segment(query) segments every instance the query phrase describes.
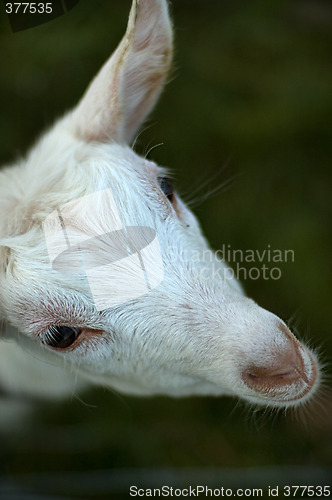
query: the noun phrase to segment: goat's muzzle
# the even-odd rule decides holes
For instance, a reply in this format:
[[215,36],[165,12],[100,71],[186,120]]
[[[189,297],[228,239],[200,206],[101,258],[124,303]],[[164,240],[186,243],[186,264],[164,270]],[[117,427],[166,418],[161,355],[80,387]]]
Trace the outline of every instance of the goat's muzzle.
[[259,359],[256,363],[251,364],[242,371],[242,379],[246,386],[253,391],[258,398],[274,400],[276,404],[291,403],[295,404],[310,393],[317,386],[318,372],[318,366],[313,354],[300,343],[288,329],[282,323],[278,326],[287,339],[286,345],[277,353],[273,356],[273,360],[269,366],[265,364],[261,364]]

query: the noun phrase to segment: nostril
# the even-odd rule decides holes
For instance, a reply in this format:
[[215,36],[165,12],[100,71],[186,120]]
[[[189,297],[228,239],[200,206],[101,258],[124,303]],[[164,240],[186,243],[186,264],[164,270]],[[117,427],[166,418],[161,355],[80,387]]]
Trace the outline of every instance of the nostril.
[[273,355],[273,361],[269,364],[266,363],[264,366],[253,364],[247,367],[242,374],[242,378],[246,385],[255,390],[255,391],[264,392],[279,388],[300,381],[307,383],[309,382],[304,369],[303,360],[296,343],[290,342],[286,349],[277,355]]
[[290,383],[301,377],[299,370],[294,366],[286,366],[275,369],[265,368],[252,366],[247,370],[243,373],[244,379],[251,380],[253,384],[258,384],[262,382],[270,380],[270,382],[274,384],[283,383]]
[[270,352],[266,351],[266,355],[262,354],[261,359],[247,365],[241,372],[241,377],[244,384],[260,398],[271,398],[275,401],[286,401],[291,402],[299,400],[304,397],[317,387],[317,382],[319,379],[319,369],[314,355],[301,344],[287,328],[284,324],[280,324],[279,327],[284,336],[282,341],[274,345]]

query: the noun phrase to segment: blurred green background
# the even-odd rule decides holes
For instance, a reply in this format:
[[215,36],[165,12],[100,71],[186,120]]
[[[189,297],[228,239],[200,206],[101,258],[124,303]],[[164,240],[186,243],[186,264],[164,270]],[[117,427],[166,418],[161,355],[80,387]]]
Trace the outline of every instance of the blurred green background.
[[[307,412],[280,414],[252,410],[230,398],[190,398],[178,400],[167,398],[137,399],[98,389],[70,402],[44,404],[20,430],[4,432],[0,451],[2,484],[9,483],[4,498],[20,487],[61,498],[106,498],[130,497],[122,484],[148,479],[157,483],[168,478],[170,485],[180,483],[185,470],[198,483],[204,482],[204,473],[210,473],[209,481],[217,487],[233,478],[233,484],[266,485],[298,484],[297,473],[309,483],[319,479],[332,464],[332,408],[330,366],[332,347],[330,328],[331,300],[331,245],[332,69],[331,64],[332,4],[321,0],[284,1],[236,0],[174,0],[171,5],[176,41],[175,64],[170,82],[139,140],[137,150],[143,154],[153,146],[163,142],[148,157],[173,169],[178,190],[192,205],[212,246],[216,249],[228,244],[233,249],[294,249],[295,260],[279,264],[282,274],[279,280],[247,279],[243,284],[249,296],[295,326],[300,336],[321,350],[326,367],[326,390],[317,405]],[[0,22],[0,97],[1,101],[0,142],[0,164],[11,161],[24,152],[51,121],[77,102],[90,80],[115,47],[125,30],[131,0],[81,0],[73,10],[47,24],[12,34],[2,4]],[[105,471],[97,481],[92,471]],[[222,186],[218,192],[205,196],[218,185]],[[116,477],[126,477],[119,487]]]

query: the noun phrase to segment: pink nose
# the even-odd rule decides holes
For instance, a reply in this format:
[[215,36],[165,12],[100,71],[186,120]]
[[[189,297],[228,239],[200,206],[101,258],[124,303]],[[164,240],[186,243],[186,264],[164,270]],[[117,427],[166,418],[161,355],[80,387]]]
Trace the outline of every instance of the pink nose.
[[[281,352],[274,356],[274,362],[269,366],[258,363],[250,366],[242,372],[242,378],[246,385],[253,390],[262,394],[284,393],[287,399],[298,399],[304,396],[313,386],[316,379],[317,373],[314,361],[309,353],[310,365],[310,370],[306,369],[304,361],[300,351],[301,345],[288,329],[281,323],[280,328],[288,339],[287,345]],[[293,384],[299,389],[290,392],[286,389]]]

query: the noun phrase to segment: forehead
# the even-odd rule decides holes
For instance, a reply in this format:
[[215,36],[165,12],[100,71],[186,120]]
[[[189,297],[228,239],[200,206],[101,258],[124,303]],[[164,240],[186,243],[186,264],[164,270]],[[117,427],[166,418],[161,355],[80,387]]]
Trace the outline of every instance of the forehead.
[[[120,234],[124,226],[144,226],[150,230],[148,240],[141,244],[142,248],[151,242],[151,228],[156,228],[156,220],[162,221],[156,210],[166,204],[157,182],[157,177],[161,170],[157,165],[138,156],[128,147],[115,144],[102,145],[81,143],[65,135],[63,141],[54,140],[52,133],[42,139],[32,151],[26,164],[36,170],[36,181],[28,183],[16,215],[17,220],[21,221],[11,242],[11,259],[13,274],[8,281],[14,281],[21,271],[27,274],[27,281],[31,281],[30,290],[23,290],[22,299],[18,299],[20,303],[15,305],[16,310],[23,311],[21,324],[32,325],[33,330],[40,325],[43,329],[46,323],[57,315],[68,323],[68,312],[65,305],[70,302],[75,304],[75,324],[80,316],[86,324],[87,319],[84,314],[93,304],[86,289],[86,280],[65,276],[55,275],[52,271],[52,261],[68,242],[76,244],[88,238],[99,237],[114,231]],[[76,307],[82,299],[74,296],[75,290],[82,292],[87,299],[86,307],[80,310]],[[98,238],[99,254],[109,254],[109,246],[105,240]],[[29,228],[21,226],[28,213]],[[64,234],[64,227],[67,233],[60,241],[58,236]],[[150,201],[150,208],[154,206],[155,210],[146,209]],[[62,296],[65,289],[67,297]],[[37,272],[39,280],[35,280]],[[45,286],[41,291],[42,282]],[[68,300],[73,292],[73,298]],[[52,287],[47,286],[51,281]],[[57,147],[61,148],[61,155]],[[41,176],[40,169],[44,172]]]
[[[46,216],[60,206],[89,194],[106,189],[111,189],[118,192],[120,197],[128,202],[135,193],[143,192],[152,194],[156,186],[157,175],[162,171],[155,163],[147,161],[136,154],[127,146],[113,143],[107,144],[87,143],[79,140],[60,123],[55,128],[43,136],[27,156],[26,160],[12,168],[13,195],[12,211],[7,213],[12,229],[12,235],[21,234],[28,231],[32,224],[41,226]],[[136,203],[140,200],[136,196]]]
[[107,143],[87,142],[80,140],[60,121],[56,127],[42,137],[28,155],[24,170],[28,171],[30,176],[34,175],[34,181],[37,180],[34,174],[46,184],[48,179],[57,179],[57,184],[69,183],[72,176],[83,185],[85,181],[94,187],[98,187],[98,182],[103,178],[132,175],[157,175],[159,168],[155,163],[146,160],[135,153],[129,146],[111,142]]

